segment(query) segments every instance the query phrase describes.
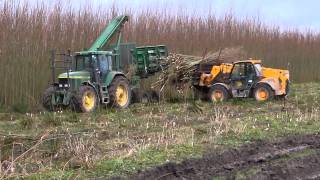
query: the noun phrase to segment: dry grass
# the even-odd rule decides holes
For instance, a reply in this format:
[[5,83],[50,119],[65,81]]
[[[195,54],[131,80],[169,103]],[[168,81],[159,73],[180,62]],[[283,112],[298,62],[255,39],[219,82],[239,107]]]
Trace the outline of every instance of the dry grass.
[[77,51],[89,46],[111,18],[117,14],[126,13],[130,15],[130,21],[125,27],[125,41],[131,41],[136,42],[140,45],[155,44],[166,44],[172,52],[202,56],[209,50],[217,50],[224,47],[243,46],[250,56],[264,59],[266,65],[282,68],[287,68],[290,62],[291,77],[295,82],[318,81],[320,76],[318,69],[320,53],[320,36],[312,32],[301,33],[296,30],[280,31],[278,27],[267,26],[255,18],[250,18],[243,20],[238,20],[230,13],[221,18],[210,15],[203,17],[192,16],[184,14],[171,15],[165,11],[157,10],[158,11],[148,10],[137,12],[133,15],[129,9],[125,12],[121,12],[114,7],[105,11],[95,11],[89,7],[85,7],[80,10],[76,10],[56,4],[53,8],[43,4],[33,7],[13,1],[5,1],[0,4],[0,77],[2,78],[0,94],[0,104],[9,105],[38,105],[41,94],[50,82],[49,63],[49,51],[52,49]]
[[[310,83],[302,85],[293,85],[293,91],[291,97],[284,107],[282,101],[276,101],[264,103],[257,103],[253,100],[237,101],[232,101],[221,104],[213,104],[209,103],[193,104],[185,103],[135,104],[129,109],[116,112],[112,110],[104,111],[94,114],[72,114],[68,113],[32,114],[14,114],[8,115],[0,114],[0,150],[2,170],[0,176],[7,177],[26,177],[36,173],[37,178],[43,172],[55,177],[51,172],[58,171],[63,175],[72,172],[76,175],[81,172],[102,176],[126,173],[155,164],[181,157],[181,153],[197,155],[201,154],[200,149],[195,154],[193,150],[198,148],[202,149],[224,145],[236,145],[257,139],[270,138],[291,134],[317,133],[319,129],[320,110],[319,106],[320,98],[319,94],[320,88],[319,84]],[[27,123],[18,123],[21,121],[26,119]],[[52,123],[52,121],[59,121],[59,123]]]

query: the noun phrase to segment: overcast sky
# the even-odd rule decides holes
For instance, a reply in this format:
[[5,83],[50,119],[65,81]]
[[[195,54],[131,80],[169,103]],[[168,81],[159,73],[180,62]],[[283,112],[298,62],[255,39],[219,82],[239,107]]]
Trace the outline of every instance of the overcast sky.
[[231,11],[239,18],[243,18],[247,16],[252,17],[259,17],[264,22],[268,24],[280,25],[282,29],[291,28],[298,28],[301,30],[305,30],[309,28],[318,32],[320,31],[320,0],[70,0],[66,1],[62,0],[23,0],[32,3],[38,1],[42,1],[46,3],[54,3],[58,1],[65,3],[70,3],[73,7],[77,8],[86,4],[90,4],[95,7],[102,7],[106,8],[115,2],[120,7],[125,7],[139,10],[147,8],[152,8],[157,9],[165,7],[167,11],[174,13],[178,11],[182,11],[190,13],[193,15],[205,16],[210,12],[219,16]]

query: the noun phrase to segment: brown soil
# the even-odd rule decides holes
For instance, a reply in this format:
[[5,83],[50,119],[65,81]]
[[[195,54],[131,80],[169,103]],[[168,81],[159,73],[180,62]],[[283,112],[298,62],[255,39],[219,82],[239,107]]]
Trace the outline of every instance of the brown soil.
[[169,163],[142,171],[133,175],[128,179],[156,179],[160,180],[169,179],[249,179],[288,179],[292,180],[297,179],[320,179],[320,135],[304,135],[302,136],[293,136],[277,140],[273,142],[267,141],[258,141],[254,143],[243,145],[242,147],[235,149],[231,149],[220,152],[211,152],[198,159],[189,159],[179,163]]

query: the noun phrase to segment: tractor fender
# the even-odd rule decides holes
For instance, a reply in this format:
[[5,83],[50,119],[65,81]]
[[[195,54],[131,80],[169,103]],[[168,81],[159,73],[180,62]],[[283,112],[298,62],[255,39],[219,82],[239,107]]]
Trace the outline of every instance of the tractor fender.
[[261,84],[266,84],[270,86],[271,88],[275,93],[275,95],[281,95],[280,82],[275,79],[276,78],[268,77],[270,78],[265,78],[261,80],[257,83],[256,83],[255,87],[256,87]]
[[109,72],[105,80],[105,84],[108,86],[112,83],[113,79],[117,76],[122,76],[126,78],[125,74],[121,72],[116,71],[112,71],[110,72]]

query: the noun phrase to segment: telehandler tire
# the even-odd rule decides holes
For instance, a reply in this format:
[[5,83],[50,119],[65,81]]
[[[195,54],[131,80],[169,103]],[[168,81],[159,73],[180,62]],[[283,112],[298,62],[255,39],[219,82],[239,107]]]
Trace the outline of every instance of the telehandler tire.
[[220,85],[216,85],[212,86],[209,90],[208,95],[208,99],[212,102],[221,102],[225,101],[229,99],[229,94],[226,88]]
[[131,88],[130,88],[128,80],[125,77],[121,76],[116,76],[113,80],[111,84],[108,89],[110,97],[110,103],[111,107],[120,108],[120,109],[125,108],[126,108],[130,105],[132,97],[130,96],[132,95]]
[[98,97],[97,96],[96,92],[93,88],[93,87],[85,85],[86,86],[80,86],[78,90],[75,95],[71,97],[70,104],[72,110],[78,112],[87,113],[94,112],[97,108],[99,105]]
[[274,92],[270,86],[266,84],[258,84],[255,88],[253,93],[254,97],[257,100],[255,101],[262,102],[267,101],[273,99],[275,95],[274,96]]
[[44,108],[48,111],[52,112],[56,111],[58,107],[52,104],[52,94],[53,96],[55,92],[55,88],[52,86],[47,89],[46,90],[43,95],[42,98],[42,104]]

